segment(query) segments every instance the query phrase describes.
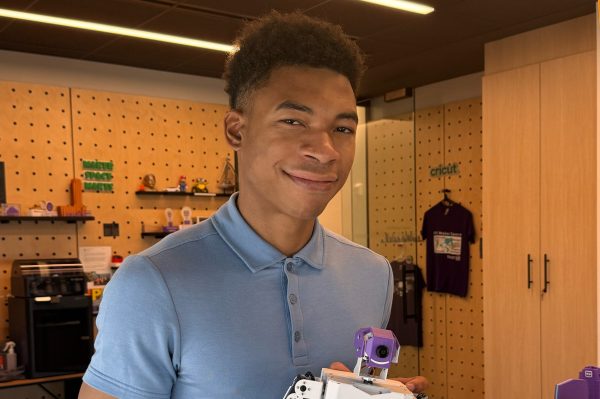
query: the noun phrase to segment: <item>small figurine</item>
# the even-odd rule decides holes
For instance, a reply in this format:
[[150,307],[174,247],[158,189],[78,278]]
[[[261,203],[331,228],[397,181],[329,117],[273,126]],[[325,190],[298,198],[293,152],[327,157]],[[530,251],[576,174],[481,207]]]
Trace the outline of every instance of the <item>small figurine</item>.
[[71,196],[71,205],[62,205],[57,207],[58,216],[83,216],[90,215],[89,211],[85,207],[82,202],[83,185],[81,180],[76,178],[71,180],[70,190]]
[[139,187],[139,191],[156,191],[156,179],[154,175],[152,174],[145,174],[143,178],[141,183]]
[[198,178],[194,180],[194,183],[192,187],[192,192],[197,193],[208,193],[207,182],[207,180],[203,178]]
[[185,192],[187,187],[186,178],[185,176],[180,176],[178,184],[179,186],[179,191],[184,192]]
[[235,169],[231,163],[229,155],[227,156],[221,177],[220,181],[218,182],[218,186],[222,191],[222,193],[227,194],[233,194],[235,190],[235,179],[236,181]]
[[21,209],[20,204],[14,204],[2,203],[1,206],[1,210],[0,215],[5,216],[20,216],[21,211],[19,210]]

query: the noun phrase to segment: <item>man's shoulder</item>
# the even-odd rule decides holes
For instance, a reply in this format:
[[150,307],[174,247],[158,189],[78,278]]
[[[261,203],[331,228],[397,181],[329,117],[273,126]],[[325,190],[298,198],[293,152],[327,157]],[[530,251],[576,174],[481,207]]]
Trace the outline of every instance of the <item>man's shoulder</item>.
[[373,264],[373,263],[387,266],[389,263],[386,258],[370,249],[348,239],[325,228],[323,228],[325,240],[326,241],[325,246],[330,254],[337,254],[360,263]]
[[213,239],[220,239],[219,233],[215,230],[210,218],[200,223],[168,235],[156,244],[140,252],[139,255],[150,258],[157,256],[163,253],[175,250],[179,251],[187,249],[197,250],[198,246],[211,245],[207,242]]

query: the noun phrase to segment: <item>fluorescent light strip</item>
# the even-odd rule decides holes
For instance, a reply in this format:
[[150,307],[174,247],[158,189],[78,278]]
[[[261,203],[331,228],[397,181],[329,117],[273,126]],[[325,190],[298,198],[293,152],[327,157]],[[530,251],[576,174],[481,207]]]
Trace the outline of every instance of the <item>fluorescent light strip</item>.
[[194,47],[225,52],[229,52],[234,51],[235,47],[231,45],[177,36],[122,27],[117,26],[78,20],[17,11],[0,8],[0,17],[4,17],[49,24],[113,34],[177,44]]
[[410,12],[426,15],[434,11],[434,8],[429,6],[409,1],[399,0],[361,0],[361,1],[374,4],[397,9]]

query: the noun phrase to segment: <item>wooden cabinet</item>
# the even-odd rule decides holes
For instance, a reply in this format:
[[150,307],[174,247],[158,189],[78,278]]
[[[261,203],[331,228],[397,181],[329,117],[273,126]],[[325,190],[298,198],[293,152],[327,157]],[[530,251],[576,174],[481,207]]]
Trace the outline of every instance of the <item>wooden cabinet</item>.
[[552,398],[556,383],[575,377],[577,372],[586,365],[597,364],[596,225],[596,79],[595,51],[589,51],[492,74],[485,75],[483,85],[483,136],[484,319],[485,387],[486,397],[491,399],[509,397]]

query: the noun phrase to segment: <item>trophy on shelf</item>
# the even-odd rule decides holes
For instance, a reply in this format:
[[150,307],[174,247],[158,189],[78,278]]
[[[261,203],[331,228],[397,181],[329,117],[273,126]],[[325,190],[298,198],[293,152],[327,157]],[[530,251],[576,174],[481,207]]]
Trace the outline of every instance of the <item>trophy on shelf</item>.
[[218,186],[221,190],[223,194],[233,194],[235,190],[235,183],[236,179],[235,170],[231,163],[229,155],[227,156],[221,177],[218,183]]
[[173,224],[173,219],[174,213],[172,208],[166,208],[165,211],[165,216],[167,221],[167,225],[163,227],[163,231],[167,233],[169,233],[174,232],[178,230],[178,227]]
[[183,229],[192,226],[192,210],[189,206],[184,206],[181,210],[182,221],[183,221],[181,225],[179,225],[179,229]]

